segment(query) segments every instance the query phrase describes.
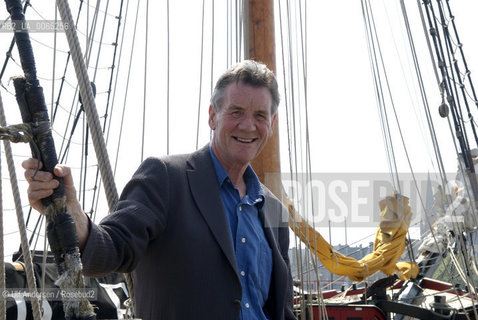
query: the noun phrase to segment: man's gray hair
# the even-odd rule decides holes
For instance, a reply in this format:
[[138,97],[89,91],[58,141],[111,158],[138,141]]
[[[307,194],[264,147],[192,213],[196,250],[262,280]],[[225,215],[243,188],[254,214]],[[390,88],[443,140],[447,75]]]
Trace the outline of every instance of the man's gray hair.
[[272,98],[271,115],[274,115],[277,111],[280,100],[277,81],[274,74],[265,64],[251,60],[246,60],[237,64],[225,72],[218,80],[211,98],[210,102],[216,111],[220,110],[222,103],[224,89],[230,84],[234,82],[249,85],[255,87],[264,87],[268,88],[271,94]]

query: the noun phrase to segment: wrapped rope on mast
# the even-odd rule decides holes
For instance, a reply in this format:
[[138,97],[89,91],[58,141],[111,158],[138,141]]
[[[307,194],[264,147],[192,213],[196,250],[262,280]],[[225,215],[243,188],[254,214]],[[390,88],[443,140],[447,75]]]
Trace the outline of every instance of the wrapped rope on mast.
[[[14,24],[14,35],[20,57],[21,64],[25,77],[18,77],[13,80],[16,94],[16,98],[19,105],[23,122],[30,126],[33,139],[31,146],[33,156],[42,161],[44,170],[53,173],[53,169],[58,162],[53,139],[50,128],[50,123],[42,88],[37,78],[35,61],[23,10],[21,0],[6,0],[7,9]],[[80,269],[82,269],[75,226],[74,221],[67,211],[65,192],[61,179],[55,178],[60,181],[60,185],[51,196],[43,200],[47,222],[47,233],[50,246],[55,258],[55,262],[58,268],[59,277],[56,283],[62,291],[79,290],[84,289],[84,280]],[[92,306],[86,298],[63,299],[63,308],[66,320],[92,320],[96,319]]]

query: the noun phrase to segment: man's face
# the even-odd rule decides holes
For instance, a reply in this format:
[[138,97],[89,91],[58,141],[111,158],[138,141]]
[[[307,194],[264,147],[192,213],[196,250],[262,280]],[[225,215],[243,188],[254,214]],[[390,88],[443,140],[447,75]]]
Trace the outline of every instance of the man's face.
[[211,105],[209,111],[209,124],[214,133],[212,142],[212,146],[214,153],[226,170],[236,167],[242,167],[250,163],[260,153],[273,131],[273,121],[275,117],[271,115],[272,97],[268,88],[264,87],[255,87],[235,82],[228,85],[224,90],[222,104],[217,112]]

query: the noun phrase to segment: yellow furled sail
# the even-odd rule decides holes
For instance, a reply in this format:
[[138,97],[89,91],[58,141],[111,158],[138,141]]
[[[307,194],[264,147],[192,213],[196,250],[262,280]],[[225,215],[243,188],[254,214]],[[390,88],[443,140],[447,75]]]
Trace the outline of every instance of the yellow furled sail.
[[345,256],[333,250],[330,244],[311,226],[297,213],[292,204],[288,205],[290,220],[290,226],[303,242],[307,244],[310,249],[330,272],[339,275],[346,276],[355,281],[361,281],[376,272],[380,271],[387,275],[396,274],[402,280],[410,279],[417,276],[418,272],[418,266],[412,263],[406,262],[397,262],[405,248],[406,235],[408,230],[411,218],[411,211],[409,205],[409,199],[396,193],[380,201],[380,223],[377,229],[374,244],[374,251],[360,260]]

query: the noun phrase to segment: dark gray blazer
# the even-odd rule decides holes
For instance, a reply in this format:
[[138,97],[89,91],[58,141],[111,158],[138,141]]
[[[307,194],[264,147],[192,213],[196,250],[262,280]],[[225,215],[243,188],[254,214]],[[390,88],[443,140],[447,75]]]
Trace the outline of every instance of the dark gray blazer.
[[[143,162],[123,191],[115,213],[108,216],[98,225],[91,224],[89,237],[82,255],[85,276],[100,276],[113,272],[133,272],[137,316],[145,320],[171,319],[238,319],[242,295],[236,260],[208,145],[200,150],[188,155],[169,156],[161,159],[150,158]],[[273,254],[273,268],[270,292],[264,311],[273,319],[295,319],[292,310],[292,285],[288,254],[289,237],[288,214],[278,200],[266,188],[266,198],[264,207],[260,214],[268,242]]]

